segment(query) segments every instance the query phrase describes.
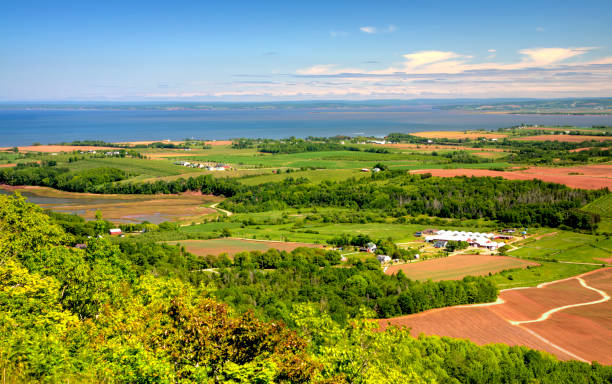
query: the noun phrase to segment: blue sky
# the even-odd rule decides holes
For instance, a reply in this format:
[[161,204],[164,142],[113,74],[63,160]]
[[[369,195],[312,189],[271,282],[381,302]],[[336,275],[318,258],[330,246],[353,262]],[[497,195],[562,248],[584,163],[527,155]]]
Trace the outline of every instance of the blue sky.
[[188,1],[4,1],[0,2],[0,100],[258,100],[495,97],[557,97],[612,96],[612,1],[393,1],[226,2]]

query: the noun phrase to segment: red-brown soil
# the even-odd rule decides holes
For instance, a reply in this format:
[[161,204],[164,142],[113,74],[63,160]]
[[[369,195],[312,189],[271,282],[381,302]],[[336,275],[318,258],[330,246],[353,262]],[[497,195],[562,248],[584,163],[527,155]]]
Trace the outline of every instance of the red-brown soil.
[[512,140],[527,141],[549,141],[572,142],[597,141],[603,141],[612,140],[612,137],[608,136],[599,136],[577,135],[537,135],[533,136],[528,136],[516,138]]
[[[53,153],[62,152],[85,151],[93,150],[97,151],[114,150],[118,150],[117,148],[107,147],[88,146],[56,145],[41,145],[37,146],[24,146],[18,147],[19,152],[34,152]],[[0,150],[6,151],[12,148],[0,148]]]
[[[158,140],[151,140],[147,141],[139,141],[121,142],[116,144],[124,144],[132,146],[137,145],[147,145],[160,142],[165,143],[169,143],[178,145],[186,142],[184,141],[178,141]],[[205,144],[213,146],[218,146],[229,145],[233,142],[229,140],[220,140],[216,141],[206,141]]]
[[235,238],[219,238],[221,239],[199,240],[192,240],[170,241],[166,243],[173,244],[179,243],[185,246],[187,251],[199,256],[218,255],[225,253],[230,257],[240,252],[249,251],[260,251],[264,252],[270,249],[276,249],[282,251],[291,251],[300,247],[323,248],[322,245],[307,243],[291,242],[269,241],[247,239]]
[[499,296],[505,301],[505,304],[497,306],[490,307],[490,310],[508,320],[517,321],[523,321],[537,319],[541,314],[554,308],[566,305],[598,300],[601,297],[596,292],[583,288],[576,279],[569,280],[549,285],[545,287],[537,289],[518,289],[502,291]]
[[508,269],[521,268],[538,265],[537,263],[506,256],[474,255],[464,255],[460,254],[443,258],[428,260],[406,264],[394,265],[388,268],[385,273],[389,275],[395,274],[401,269],[407,277],[416,280],[425,280],[430,279],[435,281],[442,280],[453,280],[460,279],[469,275],[475,276],[477,275],[482,276]]
[[[594,147],[586,147],[582,148],[578,148],[570,150],[568,151],[571,152],[580,152],[592,149]],[[608,147],[603,147],[598,149],[604,150],[608,150],[610,148]]]
[[[387,144],[382,144],[381,146],[393,148],[405,149],[409,149],[417,151],[447,150],[459,150],[478,151],[482,151],[482,148],[473,148],[464,146],[450,145],[419,144],[401,143],[389,143]],[[486,148],[486,151],[491,152],[505,152],[505,150],[501,148]]]
[[416,337],[420,334],[445,336],[468,339],[476,344],[483,345],[494,343],[502,343],[513,346],[520,345],[554,354],[558,357],[565,360],[571,359],[569,355],[564,354],[553,347],[548,345],[520,327],[514,326],[485,307],[474,307],[470,308],[455,307],[431,310],[418,314],[388,319],[379,320],[382,331],[388,326],[409,327],[412,335]]
[[0,168],[11,167],[17,166],[16,165],[15,163],[11,163],[9,164],[0,164]]
[[163,143],[174,144],[176,145],[184,143],[184,141],[180,141],[160,140],[151,140],[147,141],[140,141],[120,142],[114,144],[122,144],[131,146],[140,145],[148,145],[154,143],[162,142]]
[[434,176],[443,177],[466,176],[485,177],[483,176],[500,177],[511,180],[524,180],[539,179],[548,182],[563,184],[573,188],[592,189],[598,189],[606,187],[612,189],[612,165],[593,165],[570,167],[547,168],[541,167],[532,167],[524,170],[506,171],[507,172],[478,169],[424,169],[412,171],[414,173],[430,173]]
[[599,133],[603,133],[603,131],[588,129],[571,128],[567,129],[560,127],[524,127],[520,129],[526,130],[530,130],[551,131],[575,131],[582,132]]
[[[580,356],[605,364],[612,364],[612,300],[603,303],[567,309],[555,314],[543,322],[527,324],[522,325],[550,340],[555,340],[557,344]],[[591,274],[582,278],[591,286],[611,294],[612,290],[612,269],[608,268],[600,273]]]
[[553,236],[557,234],[557,232],[550,232],[552,233],[547,233],[534,237],[535,240],[539,240],[545,237],[548,237]]
[[[577,277],[546,284],[539,288],[514,289],[502,291],[499,298],[505,302],[480,305],[455,307],[431,310],[418,314],[379,320],[382,330],[391,325],[410,327],[412,335],[425,334],[465,338],[479,344],[502,343],[513,345],[522,345],[551,353],[564,360],[573,359],[582,359],[586,361],[597,361],[603,364],[612,364],[612,301],[563,309],[550,315],[545,320],[513,325],[511,321],[537,320],[546,312],[563,306],[590,302],[602,299],[600,294],[579,284]],[[612,290],[612,268],[605,268],[586,273],[580,276],[589,286],[604,291],[609,295]]]
[[473,132],[451,131],[432,131],[428,132],[420,132],[412,133],[411,135],[428,138],[437,138],[460,139],[475,139],[483,137],[490,139],[495,138],[503,138],[508,136],[505,134],[492,133],[484,132]]
[[219,140],[217,141],[207,141],[206,143],[207,145],[216,146],[222,146],[231,145],[233,141],[229,140]]

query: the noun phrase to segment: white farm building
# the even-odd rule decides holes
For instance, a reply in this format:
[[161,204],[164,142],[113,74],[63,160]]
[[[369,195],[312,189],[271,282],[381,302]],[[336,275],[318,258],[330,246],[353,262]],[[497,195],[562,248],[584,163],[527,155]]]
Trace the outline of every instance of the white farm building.
[[495,250],[505,245],[505,243],[493,241],[495,235],[492,233],[468,232],[462,231],[455,231],[439,230],[437,234],[426,236],[425,241],[434,243],[436,247],[444,247],[448,241],[464,241],[475,247],[486,248],[490,250]]

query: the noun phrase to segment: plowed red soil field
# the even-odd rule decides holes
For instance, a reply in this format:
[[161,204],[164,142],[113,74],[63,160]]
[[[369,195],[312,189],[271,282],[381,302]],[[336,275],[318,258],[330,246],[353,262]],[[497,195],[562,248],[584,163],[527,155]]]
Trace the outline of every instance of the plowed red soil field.
[[382,330],[390,325],[410,327],[413,335],[423,334],[466,338],[478,344],[501,343],[512,345],[522,345],[551,353],[564,360],[576,359],[586,361],[597,361],[603,364],[612,364],[612,302],[608,294],[612,291],[612,267],[594,271],[572,278],[544,284],[533,288],[506,290],[501,292],[497,303],[455,307],[431,310],[418,314],[379,320]]
[[420,132],[412,133],[412,135],[420,137],[431,138],[465,139],[474,139],[478,138],[483,137],[490,139],[495,138],[504,138],[508,136],[505,134],[494,133],[484,132],[473,132],[451,131],[430,131],[428,132]]
[[395,274],[401,269],[407,277],[416,280],[425,280],[430,279],[435,281],[442,280],[453,280],[460,279],[467,275],[478,276],[486,275],[490,272],[493,273],[508,269],[519,268],[524,268],[528,266],[538,265],[537,263],[506,256],[474,255],[456,255],[443,258],[422,261],[399,265],[393,265],[384,272],[389,275]]
[[[459,150],[478,151],[482,151],[482,148],[475,148],[463,146],[451,145],[445,145],[423,144],[397,143],[389,143],[385,144],[381,144],[381,146],[393,148],[405,149],[409,149],[417,151],[447,150]],[[486,148],[486,151],[491,152],[505,152],[504,148]]]
[[[39,145],[35,146],[24,146],[18,147],[19,152],[33,152],[54,153],[61,152],[84,151],[94,150],[97,151],[114,150],[118,150],[118,148],[107,147],[87,146],[55,145]],[[0,148],[0,150],[8,151],[12,148]]]
[[500,177],[511,180],[524,180],[539,179],[548,182],[563,184],[573,188],[592,189],[597,189],[607,187],[612,189],[612,165],[602,164],[604,165],[593,165],[570,167],[559,167],[555,168],[533,167],[524,170],[506,171],[507,172],[478,169],[424,169],[412,171],[414,173],[430,173],[434,176],[441,177],[468,176],[482,177],[487,176],[496,177]]

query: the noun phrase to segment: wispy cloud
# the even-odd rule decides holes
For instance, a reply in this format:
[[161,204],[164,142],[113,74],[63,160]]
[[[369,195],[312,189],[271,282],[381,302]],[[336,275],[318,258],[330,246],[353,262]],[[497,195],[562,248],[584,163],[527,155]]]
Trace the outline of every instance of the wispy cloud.
[[[354,67],[337,64],[320,64],[300,69],[293,73],[278,74],[263,80],[255,75],[238,75],[236,81],[195,84],[170,90],[152,90],[148,97],[155,98],[208,98],[256,100],[277,99],[356,99],[379,98],[532,97],[553,97],[612,96],[612,57],[591,58],[596,48],[590,47],[539,47],[518,50],[516,60],[499,63],[454,51],[428,50],[412,52],[400,56],[401,60],[392,66],[384,67],[377,61],[359,61]],[[487,53],[494,55],[497,51],[491,48]]]
[[327,74],[331,73],[333,69],[336,65],[332,64],[325,64],[323,65],[317,65],[310,67],[302,69],[297,70],[297,73],[301,75],[320,75]]
[[[332,65],[317,65],[297,71],[295,76],[311,79],[325,79],[329,81],[350,81],[351,86],[344,86],[335,91],[353,95],[370,92],[369,97],[426,97],[561,97],[581,95],[604,96],[612,94],[612,57],[603,57],[592,60],[585,60],[584,55],[597,49],[593,47],[577,47],[557,48],[529,48],[518,51],[518,59],[513,62],[500,63],[487,61],[479,62],[472,56],[450,51],[441,51],[433,50],[412,52],[402,56],[403,61],[393,66],[381,69],[369,70]],[[307,86],[313,92],[322,92],[321,86],[311,82]],[[496,49],[489,49],[488,54],[495,55]]]
[[367,71],[351,68],[344,68],[331,64],[322,64],[296,71],[300,74],[324,74],[357,73],[375,75],[400,73],[409,74],[432,73],[459,73],[474,70],[516,70],[521,69],[553,66],[563,63],[567,60],[595,50],[595,47],[576,47],[572,48],[533,48],[520,50],[521,60],[513,63],[494,63],[490,62],[480,63],[472,63],[473,57],[450,51],[440,51],[434,50],[420,51],[403,55],[404,61],[401,65],[373,71]]
[[376,27],[369,26],[365,26],[359,28],[361,32],[368,34],[374,34],[378,31]]
[[531,63],[531,65],[540,66],[552,65],[570,58],[584,54],[595,49],[594,47],[582,47],[578,48],[545,48],[525,49],[518,52],[527,57],[523,62]]
[[359,30],[364,33],[369,34],[385,33],[389,33],[393,32],[397,30],[397,26],[391,24],[383,28],[376,27],[372,26],[368,26],[360,27]]
[[538,26],[534,29],[538,32],[543,32],[547,30],[545,28],[541,26]]

